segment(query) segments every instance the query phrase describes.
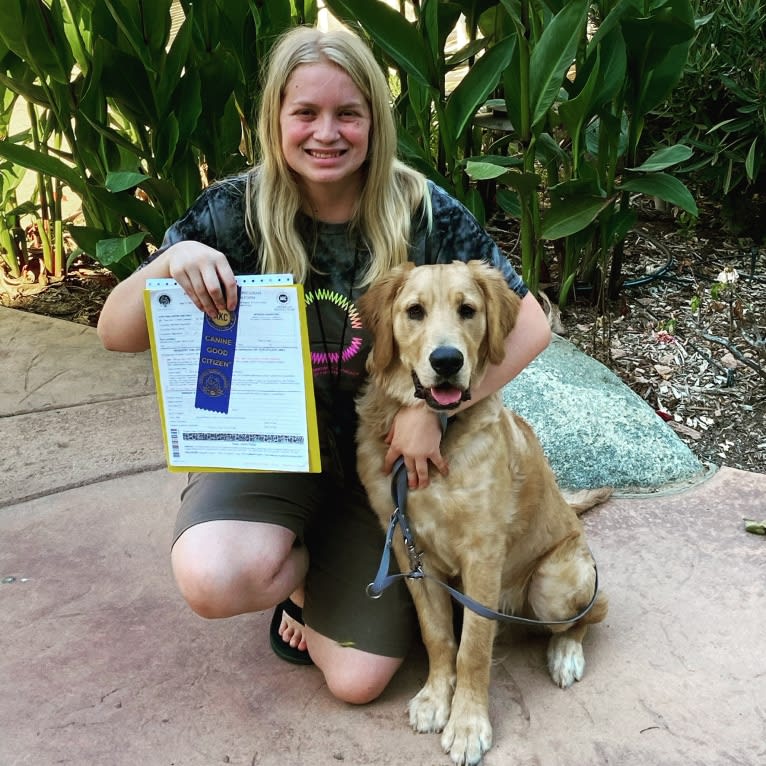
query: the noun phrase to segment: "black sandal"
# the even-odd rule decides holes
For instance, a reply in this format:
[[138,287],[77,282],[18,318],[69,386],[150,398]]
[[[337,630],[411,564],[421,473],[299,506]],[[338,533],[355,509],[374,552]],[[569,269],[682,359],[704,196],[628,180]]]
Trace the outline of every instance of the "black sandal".
[[303,650],[293,647],[282,638],[279,633],[283,612],[303,626],[302,608],[287,598],[275,608],[270,627],[270,641],[271,647],[277,656],[290,663],[300,665],[311,665],[313,662],[307,650]]

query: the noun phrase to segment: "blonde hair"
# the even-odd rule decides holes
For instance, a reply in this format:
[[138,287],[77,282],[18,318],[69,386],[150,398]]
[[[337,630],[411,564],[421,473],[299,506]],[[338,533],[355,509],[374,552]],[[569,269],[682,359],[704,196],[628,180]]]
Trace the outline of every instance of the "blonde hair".
[[281,149],[280,113],[284,89],[291,74],[300,65],[324,62],[332,63],[347,73],[368,103],[371,115],[371,127],[365,179],[361,196],[350,223],[371,253],[370,265],[358,282],[365,285],[407,259],[412,217],[420,205],[430,221],[430,197],[426,192],[426,177],[396,159],[396,131],[386,79],[366,43],[348,30],[325,32],[312,28],[300,27],[287,32],[273,47],[269,57],[259,111],[257,128],[261,157],[260,162],[248,173],[246,228],[249,236],[260,255],[262,269],[266,273],[292,273],[299,282],[305,282],[311,268],[310,257],[296,228],[296,216],[301,208],[302,200],[299,189]]

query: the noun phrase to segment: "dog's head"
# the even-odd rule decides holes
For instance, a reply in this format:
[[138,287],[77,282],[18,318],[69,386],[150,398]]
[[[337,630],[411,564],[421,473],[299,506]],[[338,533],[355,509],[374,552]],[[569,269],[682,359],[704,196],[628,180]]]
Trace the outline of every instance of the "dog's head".
[[499,364],[505,356],[504,340],[514,325],[521,301],[496,269],[480,261],[456,262],[450,264],[416,267],[406,263],[374,283],[358,304],[363,323],[373,334],[373,348],[367,363],[371,379],[403,403],[419,397],[435,410],[451,410],[470,397],[471,386],[481,379],[488,364]]

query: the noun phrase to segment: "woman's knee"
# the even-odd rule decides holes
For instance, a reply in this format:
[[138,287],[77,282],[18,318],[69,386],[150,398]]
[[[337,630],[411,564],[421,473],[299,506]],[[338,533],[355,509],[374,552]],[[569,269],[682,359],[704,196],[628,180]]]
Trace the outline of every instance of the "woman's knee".
[[[254,531],[249,522],[238,522],[247,526],[238,532],[230,526],[223,526],[206,528],[201,524],[187,530],[178,538],[171,552],[172,569],[179,591],[195,613],[206,618],[220,618],[268,608],[281,599],[282,588],[291,588],[289,583],[279,584],[280,575],[290,554],[292,541],[276,541],[272,544],[259,545],[257,539],[251,539],[251,545],[242,545],[242,534]],[[287,535],[291,535],[288,530],[283,530]]]
[[390,658],[376,658],[385,662],[376,661],[361,667],[352,663],[331,667],[325,673],[325,679],[329,690],[336,698],[349,704],[362,705],[373,701],[379,697],[387,687],[401,664],[402,660]]
[[201,560],[183,555],[183,548],[174,547],[171,559],[174,577],[179,591],[192,610],[201,617],[212,619],[232,616],[238,613],[235,608],[235,595],[242,587],[238,582],[238,574],[233,571],[231,567],[223,567],[210,560]]
[[336,642],[317,633],[307,626],[306,635],[310,654],[316,665],[322,671],[329,690],[337,699],[352,704],[366,704],[378,698],[385,690],[402,663],[403,659],[372,654],[349,647],[341,647]]

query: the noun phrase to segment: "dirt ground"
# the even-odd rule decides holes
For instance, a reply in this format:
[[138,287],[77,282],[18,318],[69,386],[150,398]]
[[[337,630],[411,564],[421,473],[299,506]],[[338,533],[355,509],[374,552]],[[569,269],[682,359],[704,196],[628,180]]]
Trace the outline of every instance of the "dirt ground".
[[[731,235],[712,213],[703,213],[693,228],[684,227],[669,213],[642,209],[637,227],[626,240],[623,289],[604,314],[593,305],[591,288],[584,285],[563,309],[553,308],[553,328],[582,350],[608,366],[661,416],[702,461],[756,472],[766,472],[766,249],[749,238]],[[493,233],[513,259],[518,246],[512,232],[501,225]]]

